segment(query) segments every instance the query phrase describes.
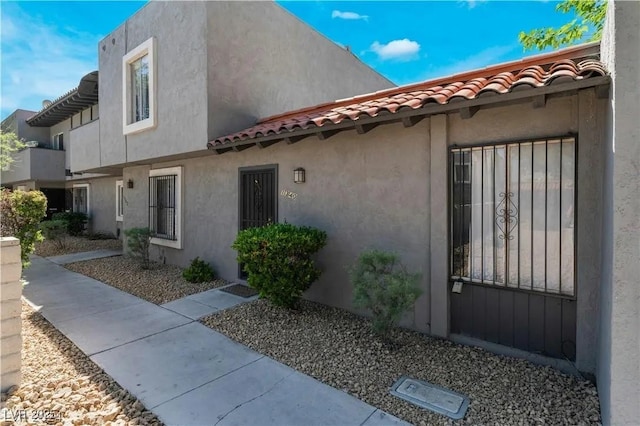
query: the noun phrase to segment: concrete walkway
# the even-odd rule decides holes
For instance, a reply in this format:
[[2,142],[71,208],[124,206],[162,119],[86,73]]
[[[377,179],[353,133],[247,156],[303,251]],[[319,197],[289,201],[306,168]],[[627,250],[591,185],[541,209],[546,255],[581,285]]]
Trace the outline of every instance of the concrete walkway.
[[182,299],[182,305],[174,302],[173,310],[150,303],[93,279],[70,271],[49,260],[34,256],[30,267],[23,273],[26,281],[23,295],[48,320],[121,385],[137,397],[166,424],[195,425],[402,425],[407,424],[351,396],[260,354],[193,320],[199,314],[188,311],[190,317],[176,313],[193,302],[205,304],[218,296],[208,292]]
[[108,257],[118,256],[123,254],[122,250],[117,250],[101,249],[92,251],[75,253],[64,255],[48,257],[46,259],[54,263],[62,265],[71,263],[84,261]]

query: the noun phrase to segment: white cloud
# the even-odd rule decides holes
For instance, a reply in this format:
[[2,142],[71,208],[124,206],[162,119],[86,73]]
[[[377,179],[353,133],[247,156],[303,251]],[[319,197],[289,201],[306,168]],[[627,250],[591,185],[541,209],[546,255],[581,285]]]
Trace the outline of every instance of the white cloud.
[[336,18],[348,20],[363,20],[368,21],[369,17],[369,16],[365,15],[361,15],[355,12],[341,11],[337,10],[333,10],[331,16],[332,18]]
[[398,60],[405,61],[415,59],[420,51],[420,45],[418,42],[406,39],[394,40],[386,44],[382,44],[376,41],[371,45],[370,50],[377,54],[381,60]]
[[56,98],[77,86],[81,78],[87,73],[97,69],[97,45],[101,35],[83,33],[70,28],[60,28],[44,22],[41,18],[28,15],[16,3],[4,4],[1,19],[1,48],[2,56],[1,75],[1,90],[2,94],[1,105],[2,119],[18,108],[36,110],[40,110],[42,100]]

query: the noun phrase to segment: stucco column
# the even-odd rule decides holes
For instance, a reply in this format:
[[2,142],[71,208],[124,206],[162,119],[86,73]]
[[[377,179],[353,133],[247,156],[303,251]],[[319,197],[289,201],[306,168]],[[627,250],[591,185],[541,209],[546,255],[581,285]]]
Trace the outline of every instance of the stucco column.
[[0,391],[6,392],[11,386],[20,386],[21,376],[21,350],[22,346],[21,329],[21,305],[22,285],[20,279],[22,269],[19,240],[12,237],[0,238],[0,364]]
[[443,115],[431,116],[430,137],[431,145],[430,166],[430,215],[431,219],[430,226],[430,267],[431,309],[431,333],[436,336],[443,337],[448,337],[449,331],[449,314],[448,273],[447,269],[448,265],[447,214],[448,210],[447,201],[447,190],[448,186],[447,173],[447,116]]
[[628,1],[609,1],[602,43],[602,57],[612,77],[604,156],[607,162],[605,177],[603,235],[603,250],[598,364],[597,377],[603,423],[617,425],[639,424],[640,419],[640,299],[640,181],[638,177],[640,165],[640,128],[638,124],[640,73],[640,57],[637,50],[640,45],[640,3]]
[[598,310],[599,284],[601,280],[600,266],[601,246],[601,235],[600,224],[602,220],[601,209],[593,207],[601,205],[602,195],[602,175],[595,172],[602,170],[601,144],[603,119],[600,115],[604,112],[602,108],[598,108],[595,90],[589,89],[578,92],[578,183],[577,210],[578,214],[577,227],[577,267],[576,346],[576,366],[580,371],[595,372],[596,354],[592,349],[597,343],[597,322],[593,316]]

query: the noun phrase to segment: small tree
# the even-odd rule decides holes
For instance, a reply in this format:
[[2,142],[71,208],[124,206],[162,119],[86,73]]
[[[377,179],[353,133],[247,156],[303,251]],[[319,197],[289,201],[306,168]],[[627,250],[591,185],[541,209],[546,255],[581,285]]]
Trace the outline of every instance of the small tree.
[[312,256],[326,244],[327,236],[325,232],[309,227],[301,227],[285,223],[283,224],[272,224],[262,227],[250,228],[240,232],[232,247],[238,252],[237,260],[248,274],[248,282],[250,286],[259,291],[261,297],[266,298],[277,306],[294,308],[303,292],[309,288],[311,284],[319,278],[321,271],[315,265]]
[[[558,28],[551,27],[535,29],[528,32],[520,32],[519,39],[526,51],[535,48],[542,50],[548,47],[559,48],[559,47],[569,45],[583,41],[596,41],[601,39],[606,14],[607,4],[607,0],[563,0],[556,5],[556,11],[563,13],[575,13],[576,18],[564,25]],[[585,40],[586,35],[590,36]]]
[[413,306],[421,291],[418,285],[421,278],[420,274],[409,274],[400,262],[396,254],[374,250],[362,252],[356,263],[350,270],[351,281],[354,287],[354,307],[369,309],[373,313],[372,328],[375,333],[384,336],[400,319],[403,314]]
[[34,251],[36,242],[42,241],[43,237],[39,225],[40,221],[46,216],[47,200],[45,195],[40,191],[13,191],[3,188],[0,197],[0,236],[12,236],[20,239],[21,249],[21,256],[23,267],[29,266],[29,255]]
[[149,257],[150,241],[153,235],[149,228],[131,228],[124,231],[127,238],[128,251],[131,256],[139,260],[142,269],[149,269],[150,263]]
[[52,241],[58,249],[64,249],[66,244],[67,228],[67,223],[62,220],[50,220],[48,221],[41,222],[40,227],[45,240]]
[[0,169],[4,170],[8,170],[11,165],[14,161],[13,153],[22,149],[24,149],[25,145],[21,140],[19,140],[15,133],[11,132],[6,132],[0,129]]

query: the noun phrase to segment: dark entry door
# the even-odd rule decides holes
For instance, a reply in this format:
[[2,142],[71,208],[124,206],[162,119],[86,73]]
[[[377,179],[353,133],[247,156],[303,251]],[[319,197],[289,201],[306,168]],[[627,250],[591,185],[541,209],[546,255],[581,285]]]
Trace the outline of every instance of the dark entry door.
[[51,218],[54,213],[65,212],[66,194],[66,190],[63,188],[39,188],[47,198],[47,219],[51,219]]
[[[263,226],[268,224],[277,222],[277,166],[261,166],[254,168],[241,168],[239,180],[239,230],[243,230],[249,228]],[[240,278],[246,278],[246,276],[240,266]]]

